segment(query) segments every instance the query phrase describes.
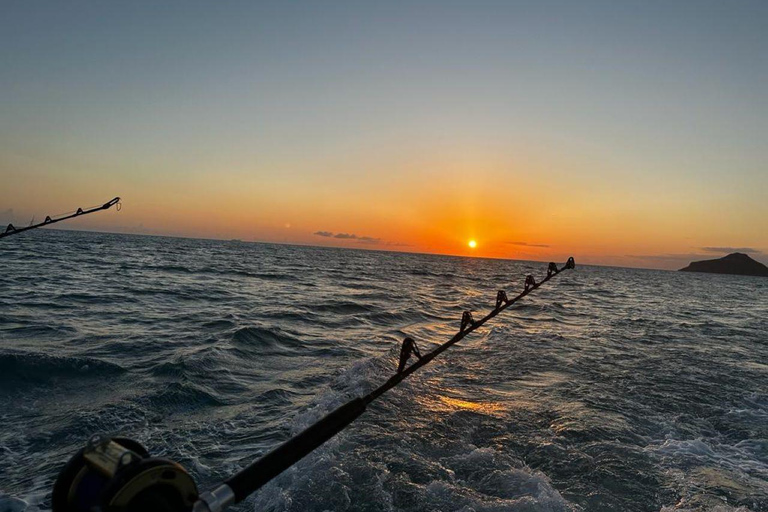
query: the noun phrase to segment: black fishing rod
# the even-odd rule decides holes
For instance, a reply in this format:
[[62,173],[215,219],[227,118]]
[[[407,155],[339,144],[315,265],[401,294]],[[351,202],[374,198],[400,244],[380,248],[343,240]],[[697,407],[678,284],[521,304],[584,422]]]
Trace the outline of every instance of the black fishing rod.
[[[468,310],[463,313],[458,333],[430,352],[422,355],[413,339],[408,336],[402,343],[397,372],[380,386],[365,396],[356,398],[334,410],[297,435],[234,475],[212,490],[199,494],[193,480],[183,467],[173,461],[153,457],[138,443],[129,439],[95,436],[71,459],[60,473],[53,490],[52,505],[53,512],[89,512],[96,510],[108,512],[220,512],[229,506],[242,501],[265,484],[343,430],[364,413],[368,405],[434,359],[440,354],[564,270],[576,268],[574,260],[571,256],[561,269],[554,263],[549,263],[546,276],[538,283],[531,274],[526,277],[523,291],[510,300],[504,290],[498,290],[494,309],[477,321]],[[412,355],[417,361],[405,367]]]
[[8,224],[5,231],[0,234],[0,238],[2,238],[40,227],[46,226],[69,219],[108,209],[116,205],[117,210],[120,211],[120,197],[116,197],[102,205],[91,207],[87,209],[79,208],[76,211],[58,215],[53,217],[47,215],[44,221],[37,224],[32,224],[28,226],[19,228],[14,227],[13,224]]

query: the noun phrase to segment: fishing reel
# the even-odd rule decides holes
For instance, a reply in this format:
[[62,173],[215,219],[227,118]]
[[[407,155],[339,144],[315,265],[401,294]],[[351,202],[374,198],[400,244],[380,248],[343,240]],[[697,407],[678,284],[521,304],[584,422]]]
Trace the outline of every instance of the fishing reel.
[[71,458],[59,475],[54,486],[52,497],[52,512],[184,512],[191,511],[199,496],[195,482],[183,467],[170,460],[152,457],[142,445],[135,441],[124,438],[106,438],[97,435],[91,438],[86,446]]

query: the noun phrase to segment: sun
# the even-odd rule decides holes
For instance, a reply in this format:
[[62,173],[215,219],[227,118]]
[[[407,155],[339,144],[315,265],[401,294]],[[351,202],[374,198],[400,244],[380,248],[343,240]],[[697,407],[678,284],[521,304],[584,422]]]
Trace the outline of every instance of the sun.
[[476,248],[477,246],[477,242],[473,239],[468,241],[468,246],[472,249]]

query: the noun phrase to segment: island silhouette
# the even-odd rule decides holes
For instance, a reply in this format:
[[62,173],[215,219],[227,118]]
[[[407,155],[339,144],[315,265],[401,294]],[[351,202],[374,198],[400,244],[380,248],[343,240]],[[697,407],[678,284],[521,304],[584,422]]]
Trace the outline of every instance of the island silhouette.
[[679,270],[686,272],[695,272],[742,275],[759,276],[768,277],[768,267],[752,258],[745,253],[732,253],[722,258],[692,262],[686,267]]

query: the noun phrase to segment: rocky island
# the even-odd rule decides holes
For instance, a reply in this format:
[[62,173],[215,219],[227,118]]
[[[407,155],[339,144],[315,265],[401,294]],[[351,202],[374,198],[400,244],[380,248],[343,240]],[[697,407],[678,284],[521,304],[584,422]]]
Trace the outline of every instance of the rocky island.
[[760,262],[756,261],[746,254],[740,253],[732,253],[722,258],[710,260],[692,262],[689,266],[679,270],[686,272],[696,272],[743,275],[760,276],[768,277],[768,267]]

